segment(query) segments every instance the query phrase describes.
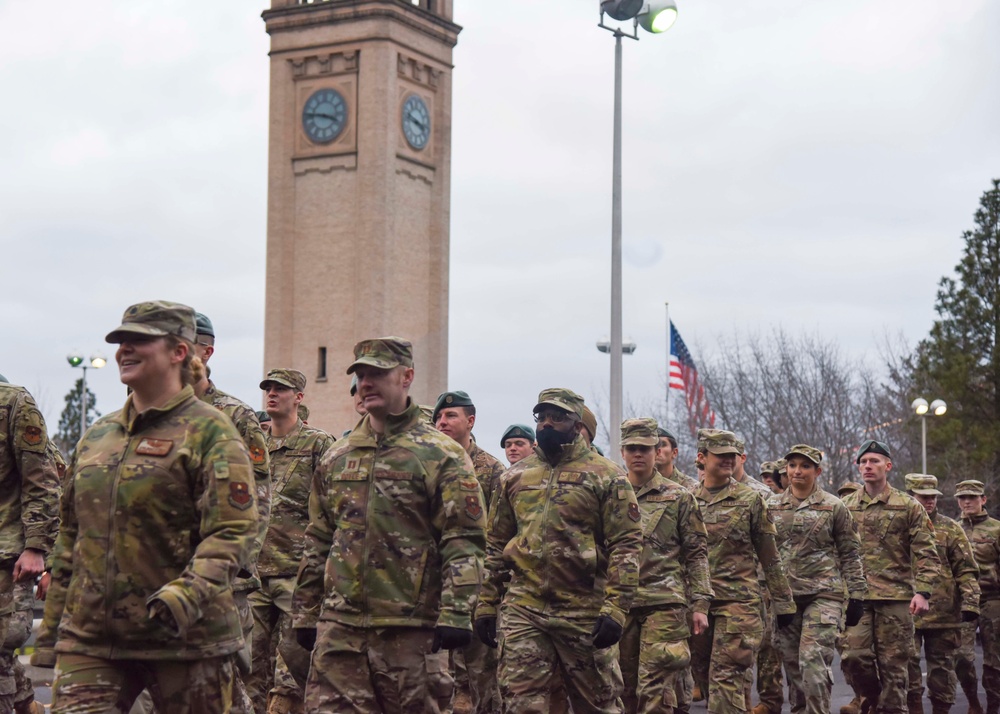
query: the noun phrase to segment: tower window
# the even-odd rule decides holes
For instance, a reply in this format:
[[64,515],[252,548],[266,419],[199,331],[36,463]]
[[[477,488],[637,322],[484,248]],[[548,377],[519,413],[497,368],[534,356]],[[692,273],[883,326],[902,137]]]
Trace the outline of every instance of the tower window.
[[318,367],[316,381],[326,381],[327,377],[327,349],[324,345],[318,348]]

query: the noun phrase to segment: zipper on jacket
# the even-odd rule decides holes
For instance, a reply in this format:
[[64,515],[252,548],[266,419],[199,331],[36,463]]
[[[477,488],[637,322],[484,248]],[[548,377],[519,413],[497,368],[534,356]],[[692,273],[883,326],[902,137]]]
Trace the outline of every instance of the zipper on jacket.
[[369,538],[370,530],[368,523],[373,497],[375,467],[381,447],[382,439],[376,438],[376,444],[368,473],[365,515],[363,558],[359,571],[359,584],[361,588],[361,597],[364,626],[371,626],[371,617],[368,606],[368,594],[366,584],[366,573],[369,556]]
[[111,490],[111,497],[109,501],[109,539],[107,551],[105,605],[105,631],[109,639],[109,655],[114,652],[116,640],[117,639],[112,629],[112,608],[108,602],[109,598],[113,597],[114,587],[112,571],[116,567],[117,561],[115,554],[117,535],[116,518],[118,506],[118,493],[121,475],[131,449],[133,435],[130,431],[119,462],[116,468]]

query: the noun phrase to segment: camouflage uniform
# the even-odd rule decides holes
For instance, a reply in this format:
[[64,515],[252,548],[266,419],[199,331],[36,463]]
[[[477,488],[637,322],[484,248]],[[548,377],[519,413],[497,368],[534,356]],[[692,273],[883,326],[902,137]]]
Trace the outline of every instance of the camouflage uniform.
[[[248,597],[254,621],[252,641],[252,670],[245,680],[255,711],[261,714],[266,710],[268,695],[280,695],[297,702],[303,700],[303,691],[309,668],[309,653],[298,645],[292,630],[292,599],[296,576],[305,546],[305,533],[309,521],[308,508],[313,473],[334,441],[325,431],[306,425],[299,418],[294,428],[283,437],[266,434],[266,445],[270,462],[272,493],[272,508],[265,538],[257,560],[257,569],[261,584],[260,589],[251,592]],[[283,379],[281,374],[292,370],[271,370],[268,378]]]
[[0,712],[10,711],[16,702],[26,701],[32,690],[14,653],[29,638],[31,621],[31,579],[16,584],[12,581],[14,564],[26,548],[35,549],[44,555],[50,552],[57,526],[58,503],[60,486],[54,460],[48,453],[50,446],[44,421],[31,395],[24,388],[1,382],[0,387]]
[[665,478],[670,481],[681,486],[689,491],[693,493],[701,483],[696,479],[688,476],[683,473],[674,465],[673,469],[670,475],[666,475]]
[[859,696],[878,704],[878,714],[905,714],[908,685],[908,665],[913,645],[913,621],[908,606],[916,591],[929,596],[941,571],[931,524],[923,507],[905,493],[887,485],[881,493],[873,497],[863,488],[844,497],[843,501],[853,516],[862,543],[862,560],[868,583],[864,613],[858,625],[847,629],[842,664],[845,676]]
[[[761,615],[762,595],[757,575],[757,563],[763,568],[768,591],[778,614],[794,612],[795,608],[775,543],[775,529],[767,514],[767,506],[762,496],[749,487],[730,479],[726,486],[714,493],[702,483],[694,494],[700,505],[708,536],[709,566],[714,597],[710,606],[708,631],[693,638],[692,663],[695,681],[707,695],[709,710],[713,714],[728,714],[747,711],[747,697],[752,681],[755,655],[760,646],[764,628]],[[729,443],[729,437],[717,436],[715,443]]]
[[962,613],[979,613],[980,590],[978,582],[979,571],[970,542],[958,522],[936,512],[929,516],[933,526],[938,555],[943,567],[944,577],[939,578],[929,600],[930,610],[924,615],[914,618],[914,650],[909,663],[909,681],[908,702],[914,708],[920,708],[923,695],[923,684],[920,663],[921,646],[924,648],[927,666],[927,688],[935,713],[947,712],[954,703],[957,678],[955,672],[956,657],[961,641]]
[[[961,525],[972,546],[979,571],[978,581],[981,589],[979,628],[983,651],[983,666],[982,683],[987,697],[987,712],[992,714],[1000,711],[1000,521],[991,517],[985,511],[979,515],[971,517],[962,516]],[[983,484],[977,481],[964,481],[956,486],[956,495],[982,495],[984,491]],[[966,664],[964,670],[961,666],[958,673],[968,682],[970,665]],[[975,628],[971,627],[968,637],[974,647]],[[971,676],[975,675],[973,651],[971,670]]]
[[[579,433],[552,464],[540,449],[505,471],[491,512],[487,542],[486,575],[476,611],[476,619],[500,617],[500,688],[507,713],[550,711],[553,671],[561,672],[574,713],[619,712],[616,701],[623,691],[616,646],[595,649],[592,639],[595,622],[604,617],[623,627],[637,586],[642,542],[639,506],[623,470],[591,450]],[[578,416],[582,413],[583,399],[567,389],[543,390],[535,411],[548,403]]]
[[325,455],[313,477],[305,551],[294,595],[295,628],[318,628],[306,690],[306,706],[309,711],[406,712],[440,712],[449,710],[453,690],[448,651],[431,652],[437,626],[471,631],[471,618],[480,581],[486,519],[482,493],[466,453],[451,439],[436,431],[421,415],[420,407],[411,401],[403,413],[387,417],[383,436],[375,435],[367,415],[349,436],[337,442]]
[[628,616],[620,646],[620,660],[625,687],[624,700],[626,713],[671,711],[677,706],[677,678],[690,666],[688,604],[697,612],[706,614],[712,597],[707,556],[707,536],[700,512],[692,493],[655,472],[652,479],[637,489],[636,495],[642,519],[644,545],[640,562],[639,587]]
[[[58,622],[58,660],[53,692],[53,711],[105,710],[130,699],[147,686],[159,711],[224,711],[231,705],[232,657],[244,644],[230,586],[240,566],[247,562],[258,527],[254,479],[249,456],[230,420],[198,399],[187,386],[162,406],[135,413],[130,395],[123,409],[98,420],[81,439],[61,505],[61,527],[52,560],[52,575],[40,641],[51,642]],[[152,616],[150,606],[158,603],[169,611],[170,623]]]
[[[840,624],[845,590],[852,599],[863,599],[867,589],[860,554],[861,545],[850,513],[839,499],[816,486],[810,495],[800,501],[789,489],[775,497],[769,505],[769,513],[776,526],[778,546],[797,608],[793,623],[778,631],[779,649],[782,654],[789,682],[789,694],[792,714],[827,714],[831,711],[832,663]],[[818,465],[821,456],[818,449],[799,445],[791,453],[804,455]]]

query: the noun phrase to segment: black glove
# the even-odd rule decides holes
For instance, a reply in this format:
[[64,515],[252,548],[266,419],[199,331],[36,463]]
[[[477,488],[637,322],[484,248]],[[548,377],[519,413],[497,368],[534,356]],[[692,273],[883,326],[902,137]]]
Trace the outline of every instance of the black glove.
[[776,614],[776,622],[778,630],[784,629],[792,625],[795,617],[795,613],[789,613],[785,614]]
[[623,627],[617,623],[607,615],[600,615],[595,624],[591,633],[593,644],[596,649],[605,649],[617,643],[620,639],[623,633]]
[[976,622],[979,618],[979,614],[975,612],[971,611],[962,611],[961,616],[962,622]]
[[435,653],[442,649],[450,650],[464,647],[471,643],[472,639],[472,632],[468,630],[444,626],[437,626],[434,631],[434,635],[431,652]]
[[310,652],[312,651],[315,645],[317,637],[317,629],[313,627],[312,628],[307,627],[303,628],[295,628],[295,635],[297,643],[304,649]]
[[864,613],[864,604],[862,600],[852,598],[848,600],[848,605],[846,609],[846,614],[845,623],[847,627],[852,627],[857,625],[860,621]]
[[497,634],[497,618],[494,616],[486,616],[475,619],[474,623],[474,630],[479,640],[488,647],[496,649],[498,647]]

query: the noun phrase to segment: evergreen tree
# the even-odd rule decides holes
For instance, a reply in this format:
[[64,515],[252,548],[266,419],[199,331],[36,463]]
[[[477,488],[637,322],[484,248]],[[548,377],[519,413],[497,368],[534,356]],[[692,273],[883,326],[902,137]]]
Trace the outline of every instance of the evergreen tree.
[[[81,426],[83,379],[79,378],[65,398],[65,406],[59,420],[58,431],[55,437],[56,444],[67,460],[71,459],[75,453],[76,446],[82,435]],[[96,409],[96,397],[88,387],[87,392],[87,426],[93,423],[95,419],[101,416],[100,412]]]
[[964,256],[955,268],[955,277],[943,277],[940,283],[936,303],[937,318],[927,338],[920,342],[908,364],[912,370],[912,397],[943,398],[949,409],[943,417],[928,417],[928,470],[951,487],[960,480],[975,478],[986,483],[991,497],[1000,489],[1000,180],[993,180],[991,189],[984,193],[974,217],[976,228],[963,234]]

